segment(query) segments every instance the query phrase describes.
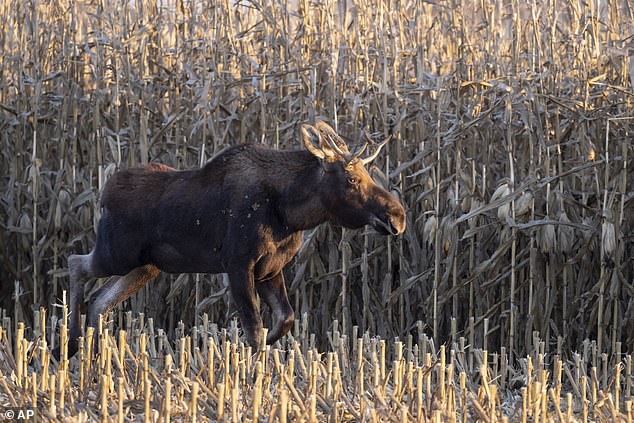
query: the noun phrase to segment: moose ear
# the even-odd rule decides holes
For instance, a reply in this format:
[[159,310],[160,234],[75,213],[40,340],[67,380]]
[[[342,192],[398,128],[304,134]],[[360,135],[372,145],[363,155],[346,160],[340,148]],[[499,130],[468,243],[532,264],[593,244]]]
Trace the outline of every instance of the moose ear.
[[333,152],[329,149],[323,149],[323,141],[320,133],[313,125],[303,124],[301,127],[303,142],[307,150],[311,153],[316,157],[322,160],[329,158],[333,156]]

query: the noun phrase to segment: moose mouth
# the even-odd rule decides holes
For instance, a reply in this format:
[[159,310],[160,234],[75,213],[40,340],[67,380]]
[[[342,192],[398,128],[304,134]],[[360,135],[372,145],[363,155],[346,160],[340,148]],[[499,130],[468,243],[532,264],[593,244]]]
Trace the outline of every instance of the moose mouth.
[[387,217],[381,218],[374,215],[371,221],[371,224],[376,231],[384,235],[398,235],[400,232],[394,225],[391,218]]

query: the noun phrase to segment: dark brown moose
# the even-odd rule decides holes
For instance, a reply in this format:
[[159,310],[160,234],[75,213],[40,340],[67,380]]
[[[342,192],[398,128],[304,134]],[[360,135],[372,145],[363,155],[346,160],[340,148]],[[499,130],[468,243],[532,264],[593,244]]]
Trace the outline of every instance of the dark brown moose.
[[[95,248],[88,255],[72,255],[68,258],[70,278],[70,318],[69,355],[75,354],[80,333],[80,311],[85,309],[88,325],[95,326],[98,316],[135,293],[160,273],[228,273],[230,288],[247,341],[256,348],[261,345],[262,322],[256,302],[256,291],[273,312],[273,324],[265,342],[273,343],[288,332],[294,321],[294,312],[288,299],[282,270],[297,253],[302,241],[302,231],[330,222],[349,228],[358,228],[369,225],[382,234],[402,234],[406,224],[404,208],[397,199],[373,181],[365,166],[376,157],[387,140],[380,144],[371,157],[361,158],[364,148],[352,154],[344,142],[328,124],[319,121],[314,125],[302,125],[301,131],[306,151],[278,151],[259,145],[242,145],[229,148],[218,154],[200,169],[178,171],[160,164],[119,171],[109,179],[102,194],[102,211]],[[109,279],[95,294],[84,308],[84,285],[90,278],[121,276]]]

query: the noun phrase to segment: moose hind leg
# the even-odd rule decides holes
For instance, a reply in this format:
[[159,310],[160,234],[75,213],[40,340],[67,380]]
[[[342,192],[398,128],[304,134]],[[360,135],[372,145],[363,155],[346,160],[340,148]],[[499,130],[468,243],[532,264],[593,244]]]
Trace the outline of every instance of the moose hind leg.
[[270,307],[273,314],[273,326],[268,333],[266,343],[272,344],[285,335],[292,327],[294,323],[294,312],[292,307],[289,302],[282,271],[269,280],[257,282],[256,287],[257,291],[260,296]]
[[[95,258],[94,249],[90,254],[82,255],[72,255],[68,257],[69,279],[69,287],[70,291],[69,296],[69,332],[68,357],[74,355],[77,350],[77,339],[81,336],[80,323],[81,310],[84,302],[84,291],[86,281],[92,278],[108,276],[97,264]],[[58,346],[53,352],[53,356],[59,360],[60,356],[60,349]]]
[[99,315],[104,315],[112,308],[140,290],[143,286],[154,279],[160,274],[160,270],[152,265],[146,265],[134,269],[122,277],[112,279],[107,282],[95,293],[88,307],[87,313],[88,325],[94,327],[98,324]]

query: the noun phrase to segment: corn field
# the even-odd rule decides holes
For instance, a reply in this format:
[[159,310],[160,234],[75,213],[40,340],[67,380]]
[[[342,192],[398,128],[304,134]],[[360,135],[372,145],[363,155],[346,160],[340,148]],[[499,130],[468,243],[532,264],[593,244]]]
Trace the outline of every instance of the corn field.
[[[256,419],[250,390],[259,379],[259,405],[280,419],[415,419],[514,419],[585,418],[631,417],[631,353],[634,348],[633,181],[631,137],[634,124],[634,3],[629,0],[494,0],[403,1],[387,0],[145,1],[3,0],[0,5],[0,246],[1,368],[0,396],[30,388],[35,402],[52,386],[62,404],[44,401],[43,407],[90,419],[124,412],[114,409],[80,410],[73,402],[96,404],[125,397],[134,414],[150,410],[191,419],[214,410],[214,418]],[[280,348],[251,356],[238,341],[226,277],[206,274],[162,276],[112,313],[99,337],[102,367],[85,368],[85,358],[59,363],[65,388],[50,380],[46,349],[63,335],[63,291],[68,291],[67,256],[89,252],[94,244],[100,189],[115,170],[155,161],[179,168],[198,167],[228,145],[250,142],[300,149],[299,125],[319,118],[329,121],[350,144],[360,143],[365,129],[376,139],[395,136],[373,167],[373,176],[399,196],[409,215],[405,234],[397,238],[325,225],[306,233],[304,245],[286,275],[290,300],[302,322]],[[173,385],[134,403],[167,374]],[[267,409],[273,391],[282,402]],[[168,360],[170,342],[181,350]],[[88,286],[93,293],[103,280]]]

